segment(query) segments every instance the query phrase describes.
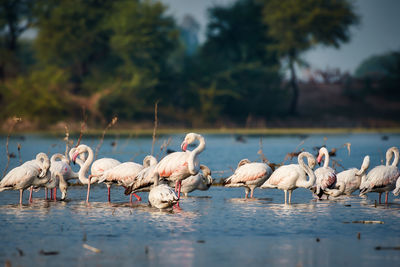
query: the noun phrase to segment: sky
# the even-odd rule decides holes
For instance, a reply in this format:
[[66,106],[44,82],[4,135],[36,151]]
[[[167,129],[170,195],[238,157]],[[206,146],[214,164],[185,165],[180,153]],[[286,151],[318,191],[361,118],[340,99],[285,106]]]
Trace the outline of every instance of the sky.
[[[317,47],[304,53],[302,58],[306,60],[310,65],[312,69],[317,69],[338,68],[343,72],[348,72],[353,73],[362,61],[373,55],[377,55],[400,49],[400,0],[354,0],[356,11],[361,17],[361,23],[357,26],[351,28],[352,37],[349,43],[344,44],[338,49],[326,47]],[[235,0],[160,0],[169,7],[168,12],[176,18],[179,23],[185,14],[190,14],[198,21],[201,26],[200,41],[204,41],[204,35],[207,22],[207,9],[216,5],[228,5]]]

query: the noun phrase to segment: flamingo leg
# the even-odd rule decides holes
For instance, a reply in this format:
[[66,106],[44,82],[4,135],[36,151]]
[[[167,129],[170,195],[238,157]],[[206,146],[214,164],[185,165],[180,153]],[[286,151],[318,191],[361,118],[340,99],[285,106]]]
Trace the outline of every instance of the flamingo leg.
[[285,204],[287,204],[287,190],[284,190],[285,200]]
[[108,202],[112,202],[110,200],[110,191],[111,185],[107,185],[108,193]]
[[289,190],[289,204],[291,204],[291,202],[292,190]]
[[33,185],[32,187],[31,185],[30,190],[29,202],[32,203],[32,199],[33,189]]
[[45,188],[45,200],[48,200],[48,188]]
[[379,192],[379,204],[381,204],[381,194],[383,194]]
[[22,205],[23,189],[18,190],[20,191],[20,205]]
[[181,181],[179,181],[178,195],[178,199],[180,199],[181,185]]
[[91,181],[91,176],[89,176],[88,179],[87,195],[86,203],[89,203],[90,187]]
[[57,197],[57,188],[56,187],[52,190],[54,190],[53,193],[53,200],[56,201],[57,200],[56,195]]
[[245,190],[245,199],[248,199],[249,190],[250,189],[246,187]]
[[132,194],[131,195],[131,201],[132,199],[132,195],[134,195],[138,201],[141,201],[141,197],[139,196],[135,193],[134,193]]
[[253,197],[254,188],[251,188],[250,194],[250,198],[254,198]]
[[385,204],[388,204],[388,193],[390,192],[386,192],[385,197]]
[[175,185],[175,192],[177,192],[179,181],[177,181]]

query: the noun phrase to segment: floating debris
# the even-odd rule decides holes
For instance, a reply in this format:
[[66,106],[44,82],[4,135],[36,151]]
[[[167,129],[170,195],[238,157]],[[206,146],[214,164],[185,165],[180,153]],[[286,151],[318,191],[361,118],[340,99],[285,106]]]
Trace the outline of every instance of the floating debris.
[[16,248],[19,254],[19,256],[24,256],[24,254],[23,250],[22,250],[18,248]]
[[318,238],[316,238],[316,242],[320,242],[320,239]]
[[97,253],[101,253],[101,250],[97,248],[91,246],[87,244],[83,244],[83,247],[93,252]]
[[41,255],[49,256],[52,255],[57,255],[60,253],[57,251],[48,251],[40,250],[39,253]]
[[361,233],[359,231],[357,234],[357,239],[360,240],[361,238]]
[[351,207],[351,204],[346,204],[343,206],[347,207]]
[[205,240],[197,240],[197,243],[205,243]]
[[374,250],[400,250],[400,246],[396,247],[384,247],[378,246],[374,248],[376,249]]
[[359,221],[352,221],[352,223],[356,223],[369,224],[384,224],[384,222],[382,221],[378,221],[366,220],[363,220]]

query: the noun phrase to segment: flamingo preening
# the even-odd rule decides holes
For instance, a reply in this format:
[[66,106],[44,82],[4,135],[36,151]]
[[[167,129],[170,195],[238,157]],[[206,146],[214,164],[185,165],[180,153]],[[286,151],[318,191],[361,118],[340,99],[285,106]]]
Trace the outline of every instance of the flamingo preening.
[[29,202],[32,202],[32,193],[33,187],[41,186],[45,184],[50,180],[50,176],[46,175],[49,168],[50,164],[48,157],[45,153],[39,153],[34,160],[31,160],[26,162],[20,166],[16,167],[6,174],[6,175],[0,182],[0,192],[2,191],[11,189],[20,191],[20,204],[22,204],[22,198],[24,190],[30,187],[30,191]]
[[[288,203],[291,204],[291,199],[292,191],[299,187],[308,188],[312,187],[315,183],[316,177],[312,169],[315,167],[316,163],[314,156],[307,152],[303,152],[298,155],[298,164],[294,164],[286,165],[282,166],[275,170],[269,178],[260,188],[276,188],[284,191],[285,195],[285,204],[287,204],[287,192],[289,192],[289,196]],[[304,162],[303,158],[307,158],[307,166]],[[309,178],[307,181],[307,174]]]
[[144,165],[143,163],[144,168],[138,173],[136,177],[125,189],[125,195],[130,195],[130,202],[132,202],[132,195],[134,195],[138,201],[141,201],[141,197],[136,194],[137,192],[150,191],[151,187],[153,187],[156,175],[158,178],[158,174],[156,174],[155,169],[157,163],[157,159],[154,157],[149,155],[148,157],[147,155],[143,161]]
[[272,169],[265,163],[251,162],[247,159],[244,159],[239,162],[238,166],[233,175],[228,178],[224,181],[224,186],[229,187],[245,187],[245,199],[249,198],[248,197],[248,193],[251,192],[249,197],[253,198],[253,193],[255,188],[260,186],[269,178],[272,173]]
[[[369,192],[379,192],[379,205],[381,202],[381,195],[384,191],[386,193],[385,198],[385,204],[389,203],[388,202],[388,192],[396,188],[396,182],[400,175],[400,171],[397,167],[399,160],[399,151],[397,147],[392,147],[387,150],[386,155],[386,165],[380,165],[373,168],[367,175],[365,179],[361,182],[360,189],[360,196],[367,194]],[[390,164],[394,154],[394,159],[391,165]]]
[[361,182],[366,175],[366,172],[370,164],[370,160],[369,156],[365,156],[362,164],[360,169],[354,168],[347,170],[341,172],[337,174],[337,179],[335,187],[332,189],[327,188],[324,191],[325,194],[335,197],[342,195],[351,195],[352,193],[360,188]]
[[[108,190],[108,200],[110,203],[110,188],[112,183],[116,183],[119,185],[124,187],[125,189],[137,180],[138,176],[145,167],[149,167],[150,165],[154,165],[158,161],[152,156],[146,156],[143,161],[143,165],[136,163],[132,162],[128,162],[122,163],[104,172],[104,174],[100,177],[98,183],[104,182],[107,186]],[[140,202],[141,198],[134,193],[133,194]],[[130,197],[130,202],[132,202],[131,199]]]
[[159,177],[160,176],[156,175],[152,177],[154,178],[152,189],[151,187],[148,198],[150,205],[159,209],[165,209],[170,208],[174,205],[179,201],[179,197],[176,194],[172,188],[165,184],[158,184],[159,180]]
[[318,164],[320,164],[322,160],[323,157],[324,159],[324,163],[323,167],[321,167],[315,170],[316,181],[315,184],[315,195],[317,195],[319,199],[324,194],[324,190],[329,188],[333,188],[336,182],[336,173],[334,169],[330,167],[329,166],[329,154],[328,150],[324,147],[320,147],[319,153],[317,159]]
[[66,199],[67,193],[68,185],[67,181],[71,179],[76,179],[79,175],[72,170],[67,159],[63,154],[57,153],[51,157],[50,162],[50,168],[46,175],[50,175],[51,177],[50,181],[45,185],[45,199],[47,199],[48,189],[55,190],[51,194],[55,201],[56,199],[56,187],[59,187],[62,194],[61,199],[62,200]]
[[[82,144],[77,147],[74,150],[71,158],[73,162],[77,162],[80,166],[80,169],[78,174],[80,182],[88,185],[86,202],[89,202],[90,188],[90,184],[99,181],[99,177],[103,175],[104,172],[122,163],[118,162],[120,161],[110,158],[104,158],[97,160],[93,162],[94,157],[93,150],[87,145]],[[86,153],[87,151],[88,155],[86,159],[77,161],[77,158],[79,154]],[[86,175],[91,164],[92,164],[91,169],[91,175],[87,178]],[[110,198],[110,190],[108,190],[108,198]]]
[[[181,185],[181,181],[192,175],[196,175],[199,171],[199,161],[198,156],[205,148],[205,142],[204,138],[200,134],[192,133],[188,133],[185,138],[181,145],[182,152],[175,152],[171,153],[166,156],[157,164],[155,168],[155,172],[159,175],[160,178],[167,180],[170,182],[175,182],[175,191],[178,191],[178,198],[180,197]],[[187,146],[197,140],[199,141],[199,145],[192,151],[187,150]]]
[[187,178],[182,181],[181,190],[182,194],[183,192],[186,198],[187,197],[189,193],[195,190],[200,190],[204,191],[209,189],[213,182],[213,180],[211,176],[211,171],[208,167],[204,165],[200,165],[200,170],[202,171],[195,175],[191,176]]

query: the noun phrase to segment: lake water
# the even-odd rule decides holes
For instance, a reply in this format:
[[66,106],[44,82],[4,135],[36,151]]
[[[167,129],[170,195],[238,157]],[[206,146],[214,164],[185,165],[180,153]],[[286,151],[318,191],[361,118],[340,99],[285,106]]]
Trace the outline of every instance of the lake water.
[[[156,266],[160,265],[173,266],[259,266],[274,265],[297,266],[371,266],[395,264],[400,261],[400,201],[390,193],[388,205],[375,205],[378,194],[372,192],[367,199],[354,196],[335,200],[315,201],[308,189],[295,189],[292,198],[293,205],[283,205],[284,195],[280,190],[255,190],[255,199],[244,201],[244,188],[226,188],[214,186],[207,191],[196,191],[180,202],[181,209],[168,212],[150,208],[147,203],[147,193],[140,193],[143,199],[140,203],[129,204],[122,188],[113,186],[111,190],[111,203],[107,203],[107,191],[105,185],[92,186],[90,206],[85,203],[86,187],[74,186],[69,188],[67,201],[43,201],[44,191],[35,192],[33,204],[27,204],[28,192],[24,194],[24,205],[18,205],[19,191],[0,192],[0,264],[10,263],[14,266],[31,266],[35,265],[56,266]],[[282,162],[286,153],[303,148],[315,154],[313,147],[326,143],[327,149],[338,148],[335,160],[345,168],[360,167],[364,156],[371,155],[371,168],[382,163],[387,148],[400,145],[400,134],[340,134],[335,135],[296,135],[262,136],[262,147],[264,155],[271,161],[277,163]],[[207,148],[200,156],[200,162],[210,167],[216,180],[229,176],[240,160],[244,158],[259,162],[260,136],[244,136],[238,141],[236,135],[205,135]],[[151,151],[152,137],[123,137],[113,136],[105,139],[98,157],[112,157],[122,161],[134,160],[139,163]],[[11,159],[9,169],[19,165],[17,145],[21,143],[21,161],[31,159],[40,151],[50,154],[66,150],[62,136],[27,135],[11,137],[8,149],[17,156]],[[178,150],[185,134],[159,137],[155,146],[155,154],[161,157],[160,146],[170,138],[169,149]],[[3,172],[7,161],[5,153],[6,136],[0,138],[0,167]],[[100,139],[85,137],[81,141],[95,149]],[[365,220],[380,221],[384,224],[364,224],[355,222]],[[351,155],[342,145],[347,142],[351,142]],[[84,248],[84,244],[97,248],[100,253]]]

